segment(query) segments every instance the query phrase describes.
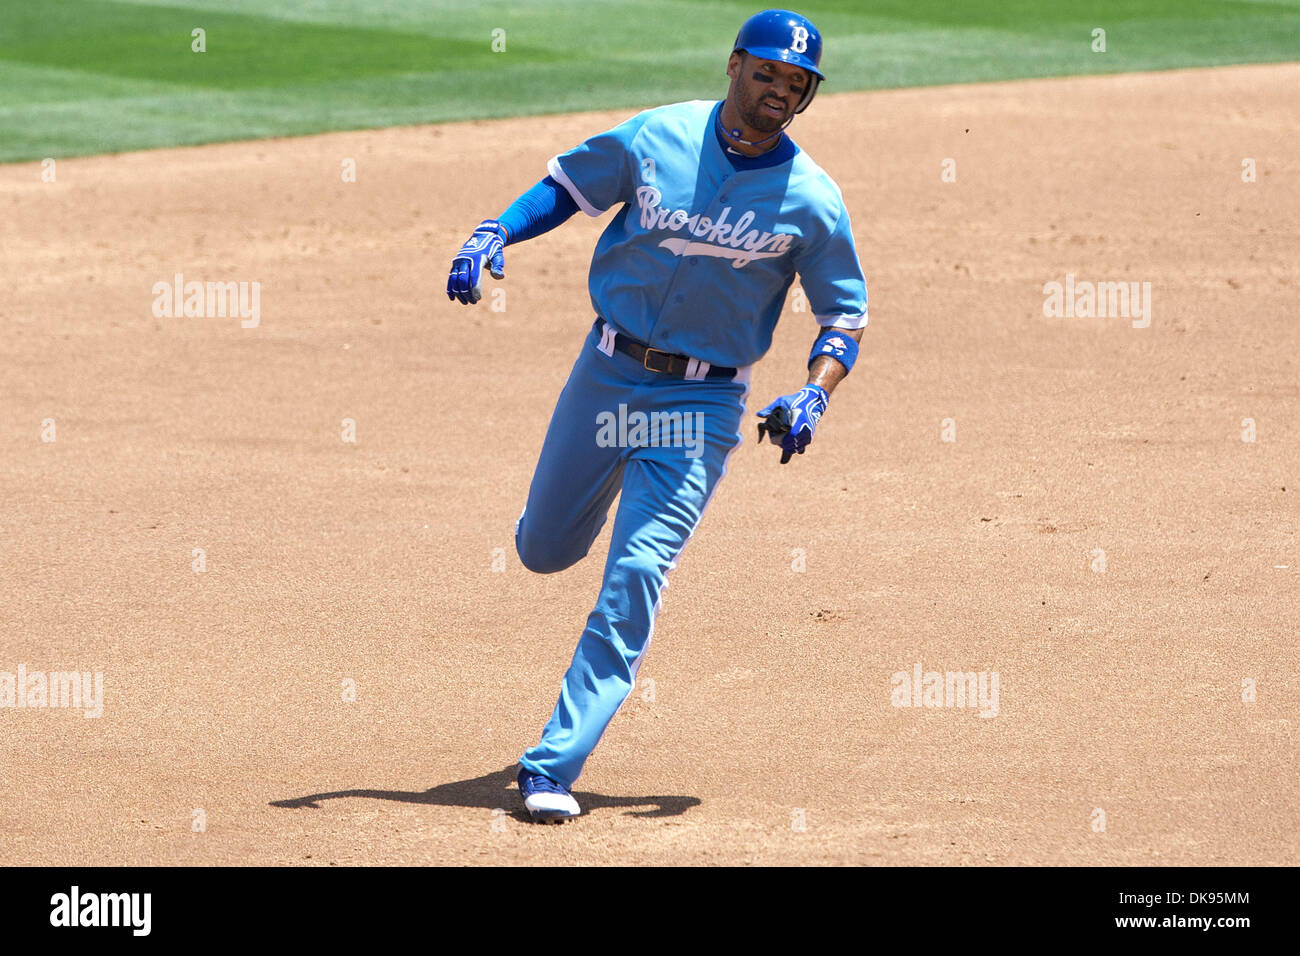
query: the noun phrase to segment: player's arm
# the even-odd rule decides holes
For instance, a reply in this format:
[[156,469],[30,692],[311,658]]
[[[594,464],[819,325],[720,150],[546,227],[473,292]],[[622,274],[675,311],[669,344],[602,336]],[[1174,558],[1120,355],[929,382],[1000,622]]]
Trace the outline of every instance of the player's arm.
[[515,200],[496,220],[504,233],[503,240],[507,245],[528,240],[556,228],[574,215],[579,207],[570,194],[549,174]]
[[829,403],[830,394],[852,368],[864,328],[843,329],[832,326],[823,330],[814,342],[808,365],[808,381],[798,392],[780,397],[757,413],[763,421],[757,426],[760,444],[766,432],[773,444],[781,445],[783,453],[781,463],[786,465],[794,454],[803,454],[812,439],[818,424]]
[[847,212],[843,208],[825,240],[799,258],[797,265],[803,287],[820,328],[809,355],[807,383],[797,392],[779,398],[760,411],[759,441],[769,432],[770,441],[782,447],[782,464],[787,463],[794,454],[803,454],[828,406],[831,393],[854,366],[867,320],[867,296],[865,280],[857,256]]
[[[814,385],[824,390],[828,397],[843,378],[848,374],[849,370],[844,361],[828,353],[818,354],[820,350],[818,343],[821,343],[825,333],[821,333],[814,345],[813,357],[809,365],[808,385]],[[860,343],[865,328],[858,328],[850,330],[836,330],[835,334],[851,340],[855,343]]]
[[645,111],[606,132],[592,137],[573,149],[552,158],[547,165],[549,175],[516,200],[497,220],[484,220],[454,260],[447,286],[448,297],[469,305],[481,299],[480,279],[485,262],[496,279],[504,278],[504,245],[534,237],[558,226],[580,209],[589,216],[597,217],[617,203],[631,201],[634,183],[629,147],[651,111]]
[[449,299],[472,305],[481,299],[481,273],[485,263],[494,279],[504,279],[504,246],[533,238],[559,226],[578,211],[578,205],[569,194],[555,179],[548,175],[519,197],[496,220],[483,220],[453,260],[446,289]]

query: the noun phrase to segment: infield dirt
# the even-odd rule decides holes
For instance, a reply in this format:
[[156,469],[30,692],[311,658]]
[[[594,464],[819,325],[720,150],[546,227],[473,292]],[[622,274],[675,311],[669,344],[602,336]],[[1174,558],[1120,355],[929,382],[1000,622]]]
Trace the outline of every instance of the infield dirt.
[[[0,864],[872,863],[899,864],[1293,864],[1297,854],[1300,424],[1298,64],[821,96],[790,132],[844,189],[868,279],[872,314],[858,367],[836,393],[811,449],[788,466],[747,436],[671,583],[639,686],[611,726],[575,791],[587,814],[560,829],[530,826],[514,793],[513,762],[538,736],[599,585],[608,530],[575,569],[540,578],[519,565],[511,538],[554,401],[591,321],[585,271],[602,221],[584,218],[507,251],[507,278],[473,310],[446,301],[446,264],[468,232],[543,175],[547,158],[627,116],[616,112],[363,132],[60,161],[50,183],[37,163],[0,167],[4,294],[0,672],[102,672],[103,716],[47,707],[0,707]],[[260,283],[260,319],[154,317],[155,283],[188,280]],[[969,707],[893,707],[892,674],[922,671],[998,672],[997,716]],[[1149,328],[1124,317],[1044,316],[1045,284],[1149,281]],[[771,352],[753,371],[750,411],[799,386],[815,322],[788,306]]]

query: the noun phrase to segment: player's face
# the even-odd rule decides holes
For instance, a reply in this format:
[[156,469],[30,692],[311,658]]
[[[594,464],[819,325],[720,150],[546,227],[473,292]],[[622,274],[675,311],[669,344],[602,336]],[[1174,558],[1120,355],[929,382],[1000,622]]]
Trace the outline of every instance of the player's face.
[[808,73],[800,68],[777,61],[755,59],[747,54],[733,54],[727,71],[733,82],[734,102],[743,122],[752,129],[764,133],[774,132],[784,124],[801,101],[809,83]]

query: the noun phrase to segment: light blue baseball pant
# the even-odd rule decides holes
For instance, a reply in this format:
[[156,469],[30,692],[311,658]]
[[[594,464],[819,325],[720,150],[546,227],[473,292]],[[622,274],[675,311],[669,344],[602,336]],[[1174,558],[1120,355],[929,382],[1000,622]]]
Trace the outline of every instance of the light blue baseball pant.
[[[729,457],[742,440],[739,428],[748,391],[749,367],[739,369],[733,377],[692,380],[647,370],[639,361],[613,349],[612,328],[599,319],[585,342],[553,413],[524,509],[515,529],[516,549],[525,567],[547,574],[568,568],[585,556],[605,523],[610,505],[621,489],[601,590],[564,678],[558,702],[538,744],[523,755],[521,765],[571,788],[614,715],[635,688],[637,670],[649,646],[667,573],[674,568],[725,471]],[[680,412],[680,426],[669,417],[640,435],[636,416]]]

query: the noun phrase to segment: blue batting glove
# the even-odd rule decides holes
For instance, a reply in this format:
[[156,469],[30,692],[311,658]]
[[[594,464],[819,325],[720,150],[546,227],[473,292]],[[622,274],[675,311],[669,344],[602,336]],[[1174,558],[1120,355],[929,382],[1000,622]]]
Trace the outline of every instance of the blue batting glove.
[[780,464],[787,464],[794,454],[803,454],[810,443],[820,419],[828,404],[829,394],[819,386],[810,384],[803,387],[796,393],[778,398],[756,414],[763,420],[758,426],[759,440],[761,443],[767,431],[770,443],[781,445],[783,453]]
[[504,279],[504,248],[505,232],[496,220],[484,220],[476,229],[453,260],[450,271],[446,290],[450,300],[458,300],[464,304],[477,303],[481,298],[481,273],[485,261],[494,279]]

